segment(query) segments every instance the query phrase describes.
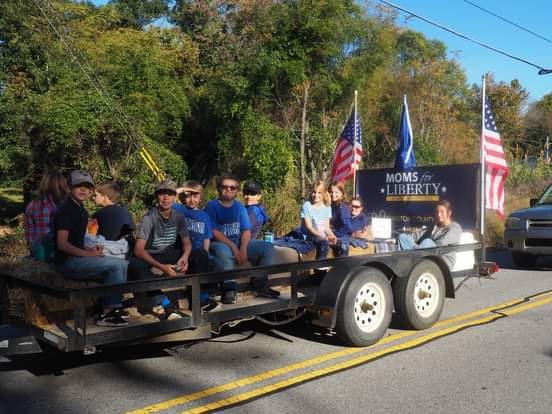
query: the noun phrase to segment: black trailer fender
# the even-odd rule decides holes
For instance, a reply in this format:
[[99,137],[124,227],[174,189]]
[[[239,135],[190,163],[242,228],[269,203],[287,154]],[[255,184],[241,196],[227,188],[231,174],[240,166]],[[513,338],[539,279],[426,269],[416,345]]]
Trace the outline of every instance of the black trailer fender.
[[313,322],[318,325],[330,328],[334,328],[336,324],[336,308],[350,279],[366,267],[373,267],[386,275],[391,285],[395,277],[408,277],[416,264],[425,259],[434,261],[441,268],[445,281],[445,296],[451,298],[455,297],[454,287],[450,270],[441,257],[429,254],[425,254],[420,250],[413,254],[409,252],[402,252],[379,257],[372,261],[361,258],[355,260],[344,262],[332,267],[325,275],[319,286],[314,303],[308,308],[318,314]]
[[[332,267],[324,276],[318,288],[314,304],[308,308],[319,315],[312,321],[318,325],[330,328],[334,328],[336,324],[336,314],[335,310],[349,282],[353,277],[367,266],[372,266],[370,262],[366,263],[366,260],[358,259],[344,262]],[[381,263],[375,263],[374,267],[383,271],[389,279],[390,268],[385,270],[381,269]]]

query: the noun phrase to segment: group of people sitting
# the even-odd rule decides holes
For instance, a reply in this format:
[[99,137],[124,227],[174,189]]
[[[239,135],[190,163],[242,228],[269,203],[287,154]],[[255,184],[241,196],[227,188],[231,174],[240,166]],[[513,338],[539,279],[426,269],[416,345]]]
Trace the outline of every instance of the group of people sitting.
[[331,248],[335,257],[345,256],[349,255],[349,245],[352,238],[368,239],[370,235],[369,218],[363,213],[364,206],[361,198],[354,197],[350,204],[346,202],[344,185],[340,182],[332,182],[329,189],[323,181],[318,181],[313,186],[309,200],[305,201],[301,208],[301,227],[293,232],[294,236],[310,241],[316,246],[316,259],[326,258]]
[[[39,189],[39,197],[27,206],[25,214],[25,233],[30,254],[40,260],[52,261],[59,272],[68,279],[95,280],[109,284],[123,283],[128,280],[145,280],[155,278],[157,273],[171,277],[181,274],[228,270],[247,262],[259,267],[272,264],[274,248],[272,244],[252,237],[259,233],[266,211],[256,203],[260,198],[260,186],[252,181],[244,186],[246,204],[251,204],[250,215],[244,205],[236,199],[240,188],[239,180],[234,175],[222,175],[217,181],[218,198],[208,202],[204,210],[200,209],[203,192],[203,186],[197,181],[188,181],[180,188],[171,180],[164,180],[155,186],[156,204],[143,217],[137,229],[127,208],[118,205],[120,190],[116,184],[108,183],[95,186],[91,176],[87,171],[77,170],[70,173],[69,182],[60,173],[48,173],[43,176]],[[152,291],[134,297],[151,308],[154,314],[169,319],[184,317],[176,304],[160,291]],[[96,323],[101,326],[124,326],[129,315],[123,308],[120,294],[102,298],[103,312],[96,317]],[[258,276],[252,280],[252,289],[260,296],[275,298],[280,293],[267,285],[267,276]],[[204,286],[201,299],[201,308],[208,311],[219,305],[213,300],[219,286]],[[236,303],[236,281],[228,280],[220,287],[221,301],[227,304]],[[90,218],[83,203],[93,195],[99,210]],[[97,224],[97,231],[91,230]]]
[[[318,181],[313,187],[308,201],[304,202],[301,209],[301,228],[293,232],[294,236],[298,236],[310,241],[316,246],[316,259],[326,258],[331,248],[335,257],[345,256],[349,255],[349,246],[357,240],[368,240],[373,239],[370,226],[371,221],[364,212],[364,205],[361,197],[354,197],[349,204],[345,196],[344,184],[340,182],[332,182],[328,189],[323,181]],[[430,229],[423,228],[415,232],[401,233],[392,242],[397,244],[398,250],[406,250],[458,244],[463,229],[458,223],[452,220],[452,206],[446,199],[436,202],[434,224]],[[444,260],[449,260],[448,255]]]
[[[61,173],[49,172],[43,176],[39,189],[39,197],[27,206],[25,214],[25,234],[30,254],[39,260],[52,261],[61,275],[72,280],[94,280],[108,284],[124,283],[128,280],[151,280],[159,274],[170,277],[185,274],[230,270],[249,262],[254,266],[265,266],[273,264],[274,244],[258,238],[268,218],[265,208],[260,204],[261,188],[257,182],[247,182],[243,188],[244,205],[236,199],[241,186],[238,178],[230,174],[221,175],[216,182],[218,197],[208,202],[202,211],[203,186],[198,181],[188,180],[180,188],[171,180],[165,180],[155,185],[156,204],[143,217],[137,229],[127,208],[119,205],[120,189],[116,183],[106,183],[95,186],[91,175],[86,171],[74,170],[67,181]],[[369,237],[369,220],[364,213],[362,199],[355,197],[347,204],[343,184],[333,182],[328,190],[322,181],[314,185],[310,197],[301,207],[301,227],[296,231],[302,239],[310,241],[317,247],[317,258],[325,258],[331,248],[335,256],[347,255],[351,239]],[[171,320],[185,317],[177,305],[159,290],[135,295],[136,302],[159,317]],[[220,306],[214,297],[220,295],[222,304],[235,304],[237,297],[237,284],[235,280],[227,280],[221,285],[202,286],[200,305],[206,312]],[[96,317],[96,324],[102,326],[124,326],[129,313],[123,308],[123,298],[120,294],[102,298],[102,311]],[[440,230],[426,237],[438,243],[443,234],[448,234],[447,243],[453,243],[457,232],[450,219],[450,205],[445,205],[447,220],[435,221],[438,226],[446,226],[452,230]],[[251,289],[259,296],[275,298],[281,294],[268,286],[267,276],[257,276],[251,280]],[[83,203],[92,196],[99,210],[90,217]],[[404,248],[414,248],[418,246],[415,239],[410,246],[399,236],[399,245]]]

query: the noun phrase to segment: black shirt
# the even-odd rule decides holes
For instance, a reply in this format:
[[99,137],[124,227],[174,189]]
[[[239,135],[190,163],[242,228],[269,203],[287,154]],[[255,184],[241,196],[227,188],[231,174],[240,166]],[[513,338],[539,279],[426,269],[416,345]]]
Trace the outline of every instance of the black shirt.
[[[68,242],[79,248],[84,249],[84,237],[86,232],[88,221],[88,213],[82,204],[76,201],[72,197],[68,197],[56,212],[54,218],[54,227],[56,234],[56,241],[57,239],[57,231],[62,230],[66,230],[69,232],[68,237]],[[56,248],[56,252],[54,261],[57,266],[64,263],[69,256]]]
[[98,234],[103,236],[107,240],[116,241],[130,234],[134,228],[133,220],[127,208],[125,208],[118,205],[111,205],[103,208],[95,213],[92,217],[98,220]]

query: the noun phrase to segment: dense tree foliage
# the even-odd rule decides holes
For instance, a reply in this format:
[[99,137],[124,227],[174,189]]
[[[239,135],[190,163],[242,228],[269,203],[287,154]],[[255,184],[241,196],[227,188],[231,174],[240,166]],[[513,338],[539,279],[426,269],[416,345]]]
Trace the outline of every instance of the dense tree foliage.
[[[364,167],[393,165],[403,94],[408,96],[418,164],[473,162],[478,160],[480,117],[480,87],[467,85],[465,73],[456,60],[448,58],[445,44],[397,25],[393,14],[368,2],[364,10],[355,0],[148,0],[113,0],[105,6],[66,0],[35,1],[3,0],[0,4],[0,173],[3,180],[22,180],[29,191],[45,168],[65,170],[78,166],[92,170],[99,180],[116,179],[126,184],[126,196],[137,201],[144,199],[153,180],[137,152],[145,144],[161,167],[174,179],[196,178],[208,183],[219,172],[231,170],[244,178],[256,178],[271,192],[283,187],[305,190],[311,182],[328,176],[335,141],[350,112],[354,89],[359,91],[358,107],[363,123]],[[540,151],[544,137],[552,132],[552,98],[547,96],[527,109],[528,95],[519,82],[497,83],[490,78],[488,90],[507,148],[517,157]]]

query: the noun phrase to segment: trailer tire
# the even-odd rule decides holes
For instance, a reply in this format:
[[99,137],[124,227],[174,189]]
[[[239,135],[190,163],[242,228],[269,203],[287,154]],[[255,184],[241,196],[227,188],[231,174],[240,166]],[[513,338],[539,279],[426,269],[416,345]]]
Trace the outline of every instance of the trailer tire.
[[376,342],[384,336],[391,322],[393,305],[393,293],[387,278],[381,271],[373,268],[365,268],[350,278],[340,298],[336,311],[336,331],[340,339],[349,346],[367,346]]
[[400,278],[396,278],[393,289],[395,304],[395,310],[403,325],[409,328],[420,330],[429,328],[439,319],[444,305],[445,291],[445,282],[442,270],[436,263],[430,260],[423,260],[414,266],[407,277]]

